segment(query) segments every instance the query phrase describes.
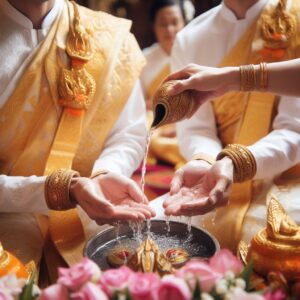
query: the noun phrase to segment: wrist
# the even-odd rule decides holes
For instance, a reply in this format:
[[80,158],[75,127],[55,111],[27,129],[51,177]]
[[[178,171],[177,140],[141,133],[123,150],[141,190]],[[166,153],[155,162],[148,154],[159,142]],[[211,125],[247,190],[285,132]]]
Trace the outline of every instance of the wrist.
[[72,170],[64,169],[58,169],[47,176],[45,183],[45,197],[48,208],[52,210],[66,210],[70,209],[75,208],[76,204],[72,202],[71,194],[70,193],[71,185],[73,178],[79,177],[81,175],[77,172]]
[[257,167],[255,158],[249,149],[245,146],[238,144],[229,144],[217,155],[217,160],[222,160],[220,159],[228,158],[232,161],[233,167],[233,178],[234,182],[243,182],[251,179],[255,176]]
[[240,71],[239,67],[227,67],[223,68],[224,71],[224,75],[222,79],[225,84],[227,91],[236,91],[240,90]]

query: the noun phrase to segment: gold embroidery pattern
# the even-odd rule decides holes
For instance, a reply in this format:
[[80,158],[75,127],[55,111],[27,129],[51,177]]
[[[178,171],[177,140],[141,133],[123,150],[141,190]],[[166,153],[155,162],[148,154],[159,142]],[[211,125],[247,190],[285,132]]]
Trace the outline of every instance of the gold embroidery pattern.
[[86,110],[91,104],[96,88],[96,84],[94,78],[89,74],[85,68],[85,64],[92,58],[92,50],[89,35],[80,24],[80,16],[76,4],[72,1],[74,12],[74,17],[73,26],[70,24],[70,30],[67,38],[66,51],[71,59],[71,70],[64,68],[61,71],[58,90],[60,97],[59,104],[65,107],[82,110],[80,109]]
[[286,11],[286,4],[287,0],[280,0],[278,4],[272,13],[263,15],[261,21],[261,33],[262,37],[265,41],[265,47],[269,48],[278,49],[286,48],[290,45],[291,37],[295,36],[296,30],[296,22],[295,17]]

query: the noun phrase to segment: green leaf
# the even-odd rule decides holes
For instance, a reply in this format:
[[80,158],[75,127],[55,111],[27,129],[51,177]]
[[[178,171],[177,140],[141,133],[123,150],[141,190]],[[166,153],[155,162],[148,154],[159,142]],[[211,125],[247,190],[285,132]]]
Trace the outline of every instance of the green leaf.
[[246,286],[246,291],[249,291],[250,285],[250,279],[253,272],[253,261],[251,260],[245,267],[239,276],[241,278],[245,280]]
[[126,297],[125,300],[131,300],[132,299],[130,294],[129,289],[126,289],[125,294]]
[[193,295],[192,300],[200,300],[201,298],[201,290],[199,281],[197,279],[195,289]]
[[34,277],[35,279],[36,273],[34,272],[32,272],[30,277],[28,281],[25,286],[24,286],[22,291],[19,297],[19,300],[33,300],[37,299],[38,294],[34,296],[33,293]]

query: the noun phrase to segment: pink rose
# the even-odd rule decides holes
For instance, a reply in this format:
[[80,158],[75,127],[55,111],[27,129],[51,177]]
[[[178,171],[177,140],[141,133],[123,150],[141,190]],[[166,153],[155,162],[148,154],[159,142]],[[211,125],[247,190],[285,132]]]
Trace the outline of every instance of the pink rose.
[[131,277],[130,276],[129,286],[129,290],[133,300],[151,300],[156,298],[157,290],[159,286],[160,282],[160,281],[159,277],[155,274],[151,273],[133,273]]
[[69,288],[74,291],[79,290],[82,285],[91,280],[96,282],[100,277],[101,273],[101,272],[98,266],[92,261],[87,258],[83,258],[81,262],[69,268],[59,268],[58,273],[59,271],[59,277],[57,282]]
[[88,281],[81,289],[81,290],[76,292],[72,294],[70,298],[74,300],[108,300],[108,298],[106,294],[102,291],[100,287],[93,283],[89,282]]
[[41,293],[38,299],[41,300],[51,300],[56,299],[63,300],[67,300],[69,299],[68,295],[68,291],[66,287],[60,284],[55,284],[41,291]]
[[15,273],[11,273],[7,275],[0,278],[0,289],[9,291],[11,295],[16,295],[20,294],[22,290],[26,283],[26,280],[24,279],[19,279],[17,278]]
[[233,292],[230,299],[233,300],[264,300],[264,297],[262,295],[255,293],[248,293],[243,290],[239,288],[235,288],[233,291]]
[[223,277],[221,273],[215,272],[210,266],[210,265],[202,260],[196,259],[191,259],[186,265],[176,272],[177,277],[183,278],[187,281],[193,291],[195,288],[197,280],[198,281],[203,292],[208,292],[212,289],[216,282]]
[[241,261],[228,250],[227,249],[223,249],[219,251],[210,259],[209,264],[211,268],[215,271],[224,275],[227,271],[231,271],[236,275],[240,274],[243,269],[243,265]]
[[190,300],[192,296],[192,294],[186,282],[181,278],[176,277],[172,275],[169,275],[162,278],[161,283],[158,289],[158,299],[161,300]]
[[99,283],[102,288],[109,297],[111,297],[114,292],[117,291],[123,291],[128,285],[129,280],[133,273],[128,267],[124,266],[120,267],[122,268],[114,269],[110,269],[103,272],[100,278]]
[[[264,292],[264,296],[263,294],[265,300],[283,300],[287,298],[287,297],[282,290],[276,290],[275,292],[269,291],[265,293]],[[298,300],[297,296],[296,297]]]
[[9,292],[3,289],[0,289],[0,300],[14,300],[14,299],[12,295],[11,296]]

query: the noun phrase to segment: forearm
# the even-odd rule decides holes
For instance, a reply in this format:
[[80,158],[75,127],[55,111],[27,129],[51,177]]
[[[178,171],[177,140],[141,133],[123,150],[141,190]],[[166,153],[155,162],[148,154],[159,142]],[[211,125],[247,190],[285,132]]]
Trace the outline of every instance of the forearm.
[[31,177],[12,176],[0,175],[0,212],[15,212],[19,213],[23,212],[48,214],[48,209],[44,195],[44,189],[45,177],[29,176]]
[[[253,86],[254,90],[264,92],[269,92],[280,95],[291,96],[296,97],[300,97],[300,59],[294,59],[294,60],[272,63],[268,63],[266,66],[266,87],[262,88],[261,84],[262,76],[261,65],[254,65],[255,77],[255,85]],[[227,67],[221,69],[221,72],[215,75],[219,77],[219,81],[222,82],[226,90],[231,91],[243,89],[243,84],[241,81],[241,71],[240,67]]]
[[300,59],[297,59],[289,61],[275,63],[271,63],[267,65],[269,79],[268,84],[268,91],[277,94],[298,97],[300,97]]

